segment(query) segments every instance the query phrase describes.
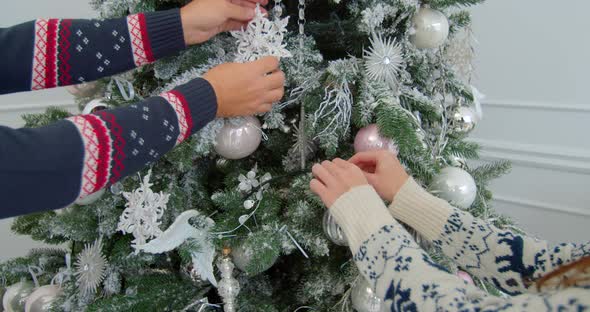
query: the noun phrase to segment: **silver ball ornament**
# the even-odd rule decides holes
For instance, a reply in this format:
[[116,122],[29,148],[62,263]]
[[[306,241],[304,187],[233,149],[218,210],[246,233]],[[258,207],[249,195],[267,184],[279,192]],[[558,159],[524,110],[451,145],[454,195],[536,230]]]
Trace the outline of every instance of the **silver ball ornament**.
[[216,139],[215,151],[220,155],[230,160],[240,159],[248,156],[256,150],[261,142],[262,136],[260,121],[255,117],[250,116],[244,117],[241,120],[232,122],[226,121],[224,125],[217,134]]
[[355,153],[376,150],[386,150],[391,152],[392,154],[397,155],[398,151],[397,147],[394,141],[381,135],[379,132],[378,126],[375,124],[371,124],[363,128],[358,131],[355,137],[354,144]]
[[473,178],[469,173],[462,169],[454,167],[444,167],[439,174],[435,176],[429,188],[432,193],[448,201],[458,208],[465,209],[469,208],[475,200],[477,192],[477,187]]
[[351,300],[353,308],[358,312],[380,312],[385,311],[385,305],[382,299],[378,297],[365,278],[361,276],[357,280],[353,286],[351,292]]
[[421,7],[414,16],[412,22],[413,32],[410,36],[410,41],[419,49],[432,49],[441,46],[447,38],[449,33],[449,24],[445,15],[439,11],[426,7]]
[[472,131],[475,127],[478,121],[478,117],[476,113],[471,108],[463,106],[459,106],[452,112],[451,131],[455,133],[466,134]]
[[83,109],[82,114],[89,114],[94,113],[98,111],[108,109],[108,105],[101,99],[94,99],[86,104]]
[[27,298],[34,290],[34,284],[28,281],[23,281],[12,285],[7,288],[5,293],[3,297],[3,307],[6,312],[20,312],[24,311]]
[[232,259],[235,266],[235,267],[244,272],[246,272],[248,267],[251,262],[252,258],[252,252],[245,247],[244,244],[242,244],[232,250]]
[[53,304],[56,300],[63,292],[61,288],[57,285],[46,285],[38,288],[27,298],[25,306],[25,312],[49,312],[51,309]]
[[105,192],[106,191],[105,188],[103,188],[96,192],[88,195],[86,197],[79,199],[78,199],[74,202],[79,205],[89,205],[95,202],[101,198]]
[[344,232],[341,227],[337,224],[335,220],[329,211],[330,210],[326,210],[324,214],[323,221],[323,229],[327,237],[335,244],[341,246],[348,246],[348,242]]

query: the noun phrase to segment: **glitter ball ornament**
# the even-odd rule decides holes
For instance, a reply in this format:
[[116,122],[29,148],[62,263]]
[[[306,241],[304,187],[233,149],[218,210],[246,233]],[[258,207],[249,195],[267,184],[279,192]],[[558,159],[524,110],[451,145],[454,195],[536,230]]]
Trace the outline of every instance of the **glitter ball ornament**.
[[458,106],[452,113],[451,130],[455,133],[462,134],[466,134],[472,131],[476,125],[478,121],[477,115],[471,108],[463,106]]
[[472,285],[474,285],[474,282],[471,276],[466,272],[460,270],[458,271],[457,271],[456,275],[468,283]]
[[224,308],[224,312],[237,312],[237,305],[236,298],[240,291],[240,287],[239,283],[233,276],[234,265],[231,260],[229,256],[231,250],[226,247],[223,251],[223,256],[218,259],[217,265],[222,277],[219,283],[217,288],[219,295],[223,298]]
[[401,47],[394,39],[385,39],[380,36],[382,35],[374,35],[371,39],[371,47],[367,50],[364,51],[365,67],[368,77],[374,80],[385,82],[390,86],[395,87],[397,84],[399,72],[403,64],[403,57]]
[[380,312],[385,311],[385,305],[382,300],[376,294],[364,277],[360,276],[357,280],[353,286],[351,292],[351,299],[353,308],[358,312]]
[[82,198],[77,199],[75,202],[76,204],[81,205],[89,205],[95,202],[101,198],[105,192],[105,189],[103,188],[94,193],[88,195]]
[[87,97],[92,95],[97,92],[98,87],[98,83],[94,81],[90,82],[73,85],[67,86],[66,89],[69,93],[77,97]]
[[102,252],[102,239],[99,239],[92,244],[93,245],[87,244],[82,252],[77,256],[76,269],[75,274],[77,278],[77,284],[81,289],[81,293],[86,294],[95,293],[98,287],[103,280],[106,274],[107,261]]
[[344,232],[341,227],[337,224],[335,220],[327,209],[324,214],[323,221],[323,228],[326,235],[332,242],[338,245],[343,246],[348,246],[348,242]]
[[376,150],[386,150],[391,152],[392,154],[397,155],[398,151],[395,142],[391,139],[382,136],[379,132],[378,128],[376,124],[371,124],[359,130],[355,137],[354,146],[355,152],[360,152]]
[[410,36],[410,41],[419,49],[432,49],[441,46],[447,38],[449,33],[449,24],[445,15],[439,11],[426,7],[421,7],[414,16],[412,21],[413,25],[413,30]]
[[6,312],[19,312],[24,311],[26,301],[28,297],[34,290],[34,286],[32,282],[26,281],[22,281],[12,285],[7,288],[5,293],[3,297],[3,307]]
[[249,250],[242,244],[232,250],[232,258],[233,262],[238,269],[244,272],[246,272],[247,268],[250,264],[252,259],[252,250]]
[[234,160],[246,157],[253,153],[258,147],[261,142],[262,138],[261,126],[260,122],[256,117],[248,116],[232,121],[226,120],[224,125],[219,131],[216,137],[215,151],[224,158]]
[[462,169],[454,167],[447,167],[442,169],[440,173],[435,176],[429,188],[432,193],[448,201],[458,208],[465,209],[469,208],[475,200],[477,192],[477,187],[473,178],[469,173]]
[[89,114],[97,112],[101,110],[103,110],[108,109],[108,105],[101,99],[96,99],[87,103],[84,107],[82,114]]
[[25,312],[50,312],[53,304],[63,292],[61,288],[57,285],[46,285],[38,288],[27,298],[25,306]]

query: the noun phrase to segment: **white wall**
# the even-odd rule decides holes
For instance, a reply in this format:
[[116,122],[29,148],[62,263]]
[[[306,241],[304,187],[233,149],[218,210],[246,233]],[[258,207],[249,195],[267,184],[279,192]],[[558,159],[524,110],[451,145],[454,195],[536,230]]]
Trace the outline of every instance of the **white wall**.
[[[86,0],[53,0],[49,1],[33,0],[19,0],[17,1],[5,1],[0,12],[0,27],[6,27],[41,17],[62,18],[81,18],[96,17],[90,8]],[[20,117],[23,113],[42,112],[47,105],[60,106],[76,112],[73,97],[62,88],[57,89],[7,95],[0,95],[0,124],[14,127],[23,126]],[[11,219],[0,220],[0,261],[25,254],[30,248],[42,246],[41,244],[33,241],[29,238],[12,234],[10,230]],[[34,193],[35,190],[22,190],[28,194]],[[3,208],[0,199],[0,209]]]
[[590,183],[590,102],[587,95],[590,67],[590,43],[586,30],[590,28],[590,21],[585,14],[590,8],[590,1],[574,1],[558,2],[551,0],[489,0],[484,4],[473,9],[474,31],[478,40],[476,70],[478,76],[476,84],[487,96],[484,106],[484,119],[473,134],[475,140],[481,142],[485,148],[483,154],[485,159],[508,159],[513,161],[514,168],[511,174],[497,181],[493,188],[497,199],[495,205],[498,210],[515,218],[528,232],[553,241],[588,241],[590,234],[590,205],[587,200]]

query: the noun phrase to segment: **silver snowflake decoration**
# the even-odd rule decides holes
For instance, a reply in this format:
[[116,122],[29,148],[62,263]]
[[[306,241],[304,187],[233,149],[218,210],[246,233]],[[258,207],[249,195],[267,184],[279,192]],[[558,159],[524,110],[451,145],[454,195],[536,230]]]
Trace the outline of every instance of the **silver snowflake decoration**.
[[367,74],[371,79],[384,82],[393,87],[397,86],[398,77],[404,62],[401,46],[393,39],[385,39],[380,35],[374,35],[371,39],[371,47],[369,50],[365,50],[365,69]]
[[292,57],[291,53],[286,48],[286,43],[282,42],[287,31],[288,18],[270,20],[262,12],[258,4],[255,11],[255,17],[249,23],[246,28],[240,31],[232,32],[232,34],[237,40],[238,46],[235,61],[241,63],[256,60],[266,56],[285,57]]
[[102,238],[100,238],[91,245],[87,244],[82,252],[77,256],[75,276],[77,277],[77,283],[80,288],[83,295],[87,295],[93,293],[95,293],[98,287],[105,277],[106,273],[107,261],[105,257],[102,253],[102,246],[103,248]]
[[123,195],[127,201],[125,209],[121,215],[117,230],[126,233],[130,233],[135,237],[132,242],[132,246],[142,245],[146,243],[148,239],[158,237],[162,232],[159,227],[161,224],[161,219],[169,199],[170,194],[158,193],[154,193],[151,189],[152,183],[149,182],[151,174],[151,169],[143,180],[139,188],[131,192],[123,192]]

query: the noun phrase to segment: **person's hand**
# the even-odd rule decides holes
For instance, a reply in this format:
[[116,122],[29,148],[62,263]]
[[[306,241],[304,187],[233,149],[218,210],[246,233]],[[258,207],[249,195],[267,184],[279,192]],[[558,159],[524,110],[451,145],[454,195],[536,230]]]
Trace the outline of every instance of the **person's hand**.
[[324,204],[329,208],[334,204],[338,198],[354,187],[368,184],[367,179],[365,178],[361,169],[349,162],[337,158],[332,161],[325,161],[320,164],[315,164],[312,168],[312,172],[315,178],[311,180],[310,187],[313,192],[318,195]]
[[227,63],[219,65],[211,69],[203,76],[212,86],[215,91],[218,106],[217,117],[247,116],[270,111],[272,107],[272,103],[277,102],[283,97],[284,91],[285,75],[279,68],[279,60],[275,57],[265,57],[256,61],[245,63]]
[[408,178],[408,175],[398,159],[388,151],[370,151],[358,153],[348,161],[357,166],[362,170],[369,183],[374,187],[381,198],[387,201],[393,201],[395,196],[404,184]]
[[255,15],[255,10],[256,4],[266,5],[269,0],[193,0],[180,9],[181,21],[186,45],[198,44],[206,41],[217,34],[226,31],[237,30],[246,25]]

